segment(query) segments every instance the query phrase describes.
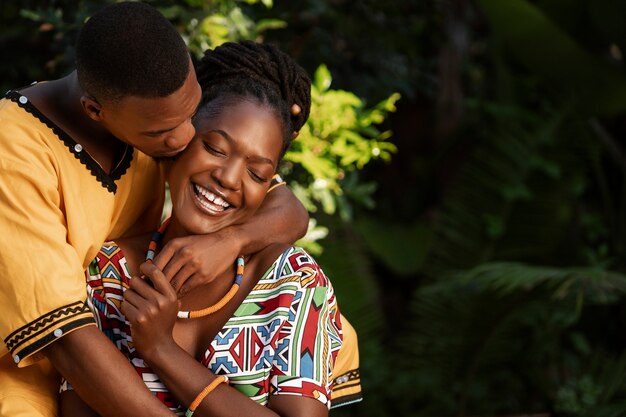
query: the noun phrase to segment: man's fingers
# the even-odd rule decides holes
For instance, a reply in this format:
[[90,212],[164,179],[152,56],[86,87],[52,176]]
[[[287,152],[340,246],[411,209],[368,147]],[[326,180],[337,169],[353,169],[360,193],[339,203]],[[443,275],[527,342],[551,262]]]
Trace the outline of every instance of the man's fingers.
[[190,264],[198,264],[193,259],[193,250],[187,246],[185,237],[174,239],[168,242],[154,260],[155,265],[162,270],[165,276],[171,281],[175,275],[179,272],[181,268]]
[[[164,274],[157,266],[150,262],[145,262],[140,265],[140,269],[141,273],[145,275],[151,282],[155,290],[160,294],[168,296],[173,294],[173,290],[169,282]],[[144,282],[142,288],[148,284]],[[133,281],[131,280],[131,286]]]
[[185,265],[174,277],[170,282],[171,286],[176,292],[179,298],[182,294],[180,293],[180,289],[185,286],[188,281],[192,276],[197,275],[195,268],[191,265]]
[[183,282],[177,290],[177,294],[178,298],[180,298],[198,286],[205,282],[201,275],[194,273]]
[[169,263],[176,252],[177,246],[173,243],[177,240],[175,239],[166,244],[156,255],[153,261],[156,266],[161,270],[164,270],[165,266]]

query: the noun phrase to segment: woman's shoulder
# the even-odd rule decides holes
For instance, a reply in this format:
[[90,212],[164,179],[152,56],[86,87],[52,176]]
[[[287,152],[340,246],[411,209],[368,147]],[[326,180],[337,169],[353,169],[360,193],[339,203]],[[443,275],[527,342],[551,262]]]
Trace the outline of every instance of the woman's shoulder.
[[123,252],[119,245],[114,241],[108,241],[103,243],[98,252],[96,256],[92,262],[92,266],[97,265],[102,269],[108,264],[112,262],[118,264],[121,259],[124,258]]
[[123,252],[119,245],[113,241],[108,241],[103,244],[86,271],[88,284],[92,286],[97,285],[96,282],[105,277],[112,278],[116,278],[120,280],[126,275],[127,269],[127,263]]
[[330,282],[315,259],[303,248],[298,246],[281,244],[275,244],[267,248],[258,254],[261,258],[258,264],[263,265],[259,269],[265,271],[258,283],[283,282],[305,288],[309,288],[321,286],[329,286]]
[[127,275],[131,275],[132,271],[136,271],[141,263],[145,260],[145,256],[149,240],[149,233],[137,236],[120,238],[115,241],[109,241],[104,243],[101,247],[94,262],[96,262],[100,269],[107,268],[112,268],[125,271]]
[[90,275],[97,274],[102,274],[114,276],[121,278],[131,277],[133,271],[138,270],[139,265],[145,258],[145,253],[141,248],[147,248],[148,234],[137,236],[120,238],[113,241],[108,241],[102,244],[96,256],[90,265],[89,270]]

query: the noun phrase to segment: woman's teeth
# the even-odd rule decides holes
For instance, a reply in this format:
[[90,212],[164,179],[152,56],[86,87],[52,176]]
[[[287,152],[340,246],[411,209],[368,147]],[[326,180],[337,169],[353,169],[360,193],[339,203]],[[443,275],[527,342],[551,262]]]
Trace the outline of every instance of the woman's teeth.
[[199,184],[194,184],[194,188],[199,195],[201,195],[209,201],[216,205],[223,207],[225,209],[231,206],[225,201],[220,197],[214,194],[207,189],[198,185]]

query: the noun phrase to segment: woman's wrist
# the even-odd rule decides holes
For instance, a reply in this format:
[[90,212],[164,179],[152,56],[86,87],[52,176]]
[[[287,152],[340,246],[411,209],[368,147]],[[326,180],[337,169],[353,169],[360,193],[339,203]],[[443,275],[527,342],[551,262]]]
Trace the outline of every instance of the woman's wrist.
[[160,363],[164,363],[171,359],[181,348],[171,337],[168,337],[158,341],[159,342],[149,344],[149,348],[142,349],[138,349],[141,356],[150,367],[157,369]]

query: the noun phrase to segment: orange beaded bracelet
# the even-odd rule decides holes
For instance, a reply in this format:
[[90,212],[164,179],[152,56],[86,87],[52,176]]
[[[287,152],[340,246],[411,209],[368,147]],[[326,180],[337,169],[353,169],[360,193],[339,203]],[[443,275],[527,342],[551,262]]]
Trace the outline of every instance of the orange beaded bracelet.
[[191,417],[197,408],[207,395],[213,391],[221,382],[228,383],[228,377],[225,375],[219,375],[199,393],[189,407],[184,417]]

